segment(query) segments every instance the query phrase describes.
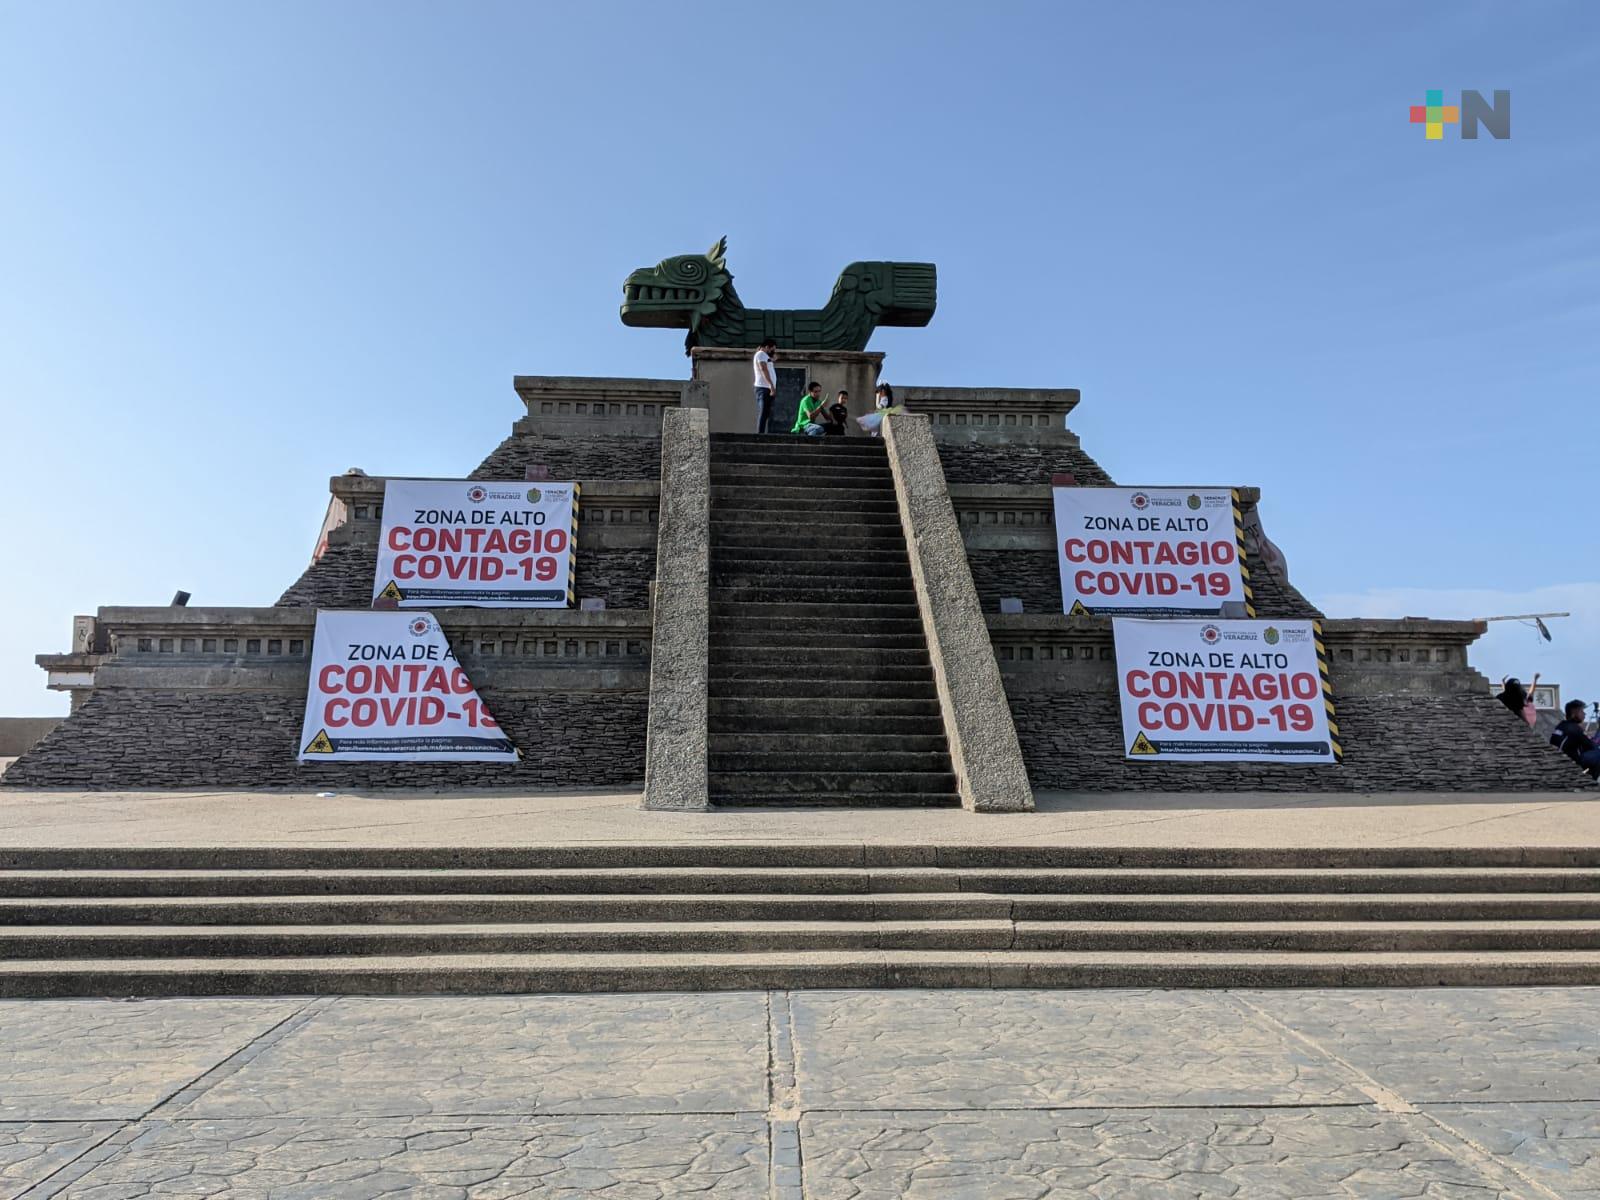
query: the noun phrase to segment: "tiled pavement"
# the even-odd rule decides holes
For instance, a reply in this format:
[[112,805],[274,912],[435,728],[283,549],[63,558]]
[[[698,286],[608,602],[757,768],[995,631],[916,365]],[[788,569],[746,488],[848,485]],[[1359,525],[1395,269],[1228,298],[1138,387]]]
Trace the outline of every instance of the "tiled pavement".
[[0,1196],[114,1198],[171,1197],[736,1197],[817,1198],[1253,1197],[1600,1198],[1600,989],[1371,991],[880,991],[438,998],[0,1002]]

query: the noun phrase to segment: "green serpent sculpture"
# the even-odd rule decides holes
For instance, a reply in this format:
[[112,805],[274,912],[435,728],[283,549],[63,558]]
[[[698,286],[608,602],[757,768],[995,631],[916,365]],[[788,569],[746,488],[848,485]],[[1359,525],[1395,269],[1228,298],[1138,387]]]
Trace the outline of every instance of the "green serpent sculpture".
[[750,348],[772,337],[781,348],[797,350],[863,350],[877,326],[927,326],[936,308],[936,266],[930,263],[853,262],[842,270],[828,303],[821,309],[747,309],[733,288],[733,275],[725,263],[727,237],[723,237],[705,255],[680,255],[632,272],[625,281],[621,320],[630,327],[687,328],[686,350],[697,346]]

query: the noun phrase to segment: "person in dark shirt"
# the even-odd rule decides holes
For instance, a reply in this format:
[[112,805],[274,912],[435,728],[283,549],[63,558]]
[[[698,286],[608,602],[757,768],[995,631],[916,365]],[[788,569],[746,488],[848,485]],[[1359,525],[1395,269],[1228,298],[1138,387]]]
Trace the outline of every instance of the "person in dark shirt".
[[1532,685],[1525,688],[1517,678],[1513,677],[1503,680],[1503,690],[1495,696],[1508,709],[1519,716],[1532,728],[1537,722],[1537,712],[1533,698],[1533,688],[1537,687],[1540,676],[1535,674]]
[[1600,779],[1600,749],[1585,730],[1584,721],[1585,701],[1574,699],[1564,706],[1564,720],[1557,724],[1551,736],[1551,743],[1586,770],[1593,777]]
[[827,435],[842,436],[846,434],[849,415],[848,404],[848,392],[841,389],[837,394],[835,401],[825,409],[822,415],[824,427]]

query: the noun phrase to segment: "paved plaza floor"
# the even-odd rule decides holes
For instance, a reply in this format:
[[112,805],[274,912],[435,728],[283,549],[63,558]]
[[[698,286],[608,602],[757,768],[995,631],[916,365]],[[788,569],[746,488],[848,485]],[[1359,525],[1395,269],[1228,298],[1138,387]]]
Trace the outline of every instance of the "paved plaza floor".
[[853,991],[509,997],[0,1002],[0,1194],[9,1197],[605,1197],[941,1198],[1496,1198],[1600,1197],[1600,988],[1268,991]]
[[1038,793],[1033,813],[980,815],[957,809],[919,810],[911,820],[902,810],[724,810],[709,814],[644,811],[638,792],[521,794],[202,792],[61,792],[0,790],[0,848],[173,846],[462,847],[725,843],[1057,845],[1113,847],[1600,847],[1600,788],[1579,791],[1541,794],[1449,793],[1336,794],[1330,793]]

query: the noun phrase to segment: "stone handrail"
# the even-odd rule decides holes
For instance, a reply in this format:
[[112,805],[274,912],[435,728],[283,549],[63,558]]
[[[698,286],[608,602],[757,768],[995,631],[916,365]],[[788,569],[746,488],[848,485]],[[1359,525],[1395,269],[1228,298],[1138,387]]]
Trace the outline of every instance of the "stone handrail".
[[887,420],[884,433],[916,593],[962,805],[976,811],[1025,811],[1033,808],[1032,792],[1012,719],[927,416],[905,412]]
[[696,812],[709,807],[708,750],[709,696],[710,475],[709,412],[702,407],[671,410],[663,420],[661,497],[654,606],[655,619],[647,721],[644,807]]

